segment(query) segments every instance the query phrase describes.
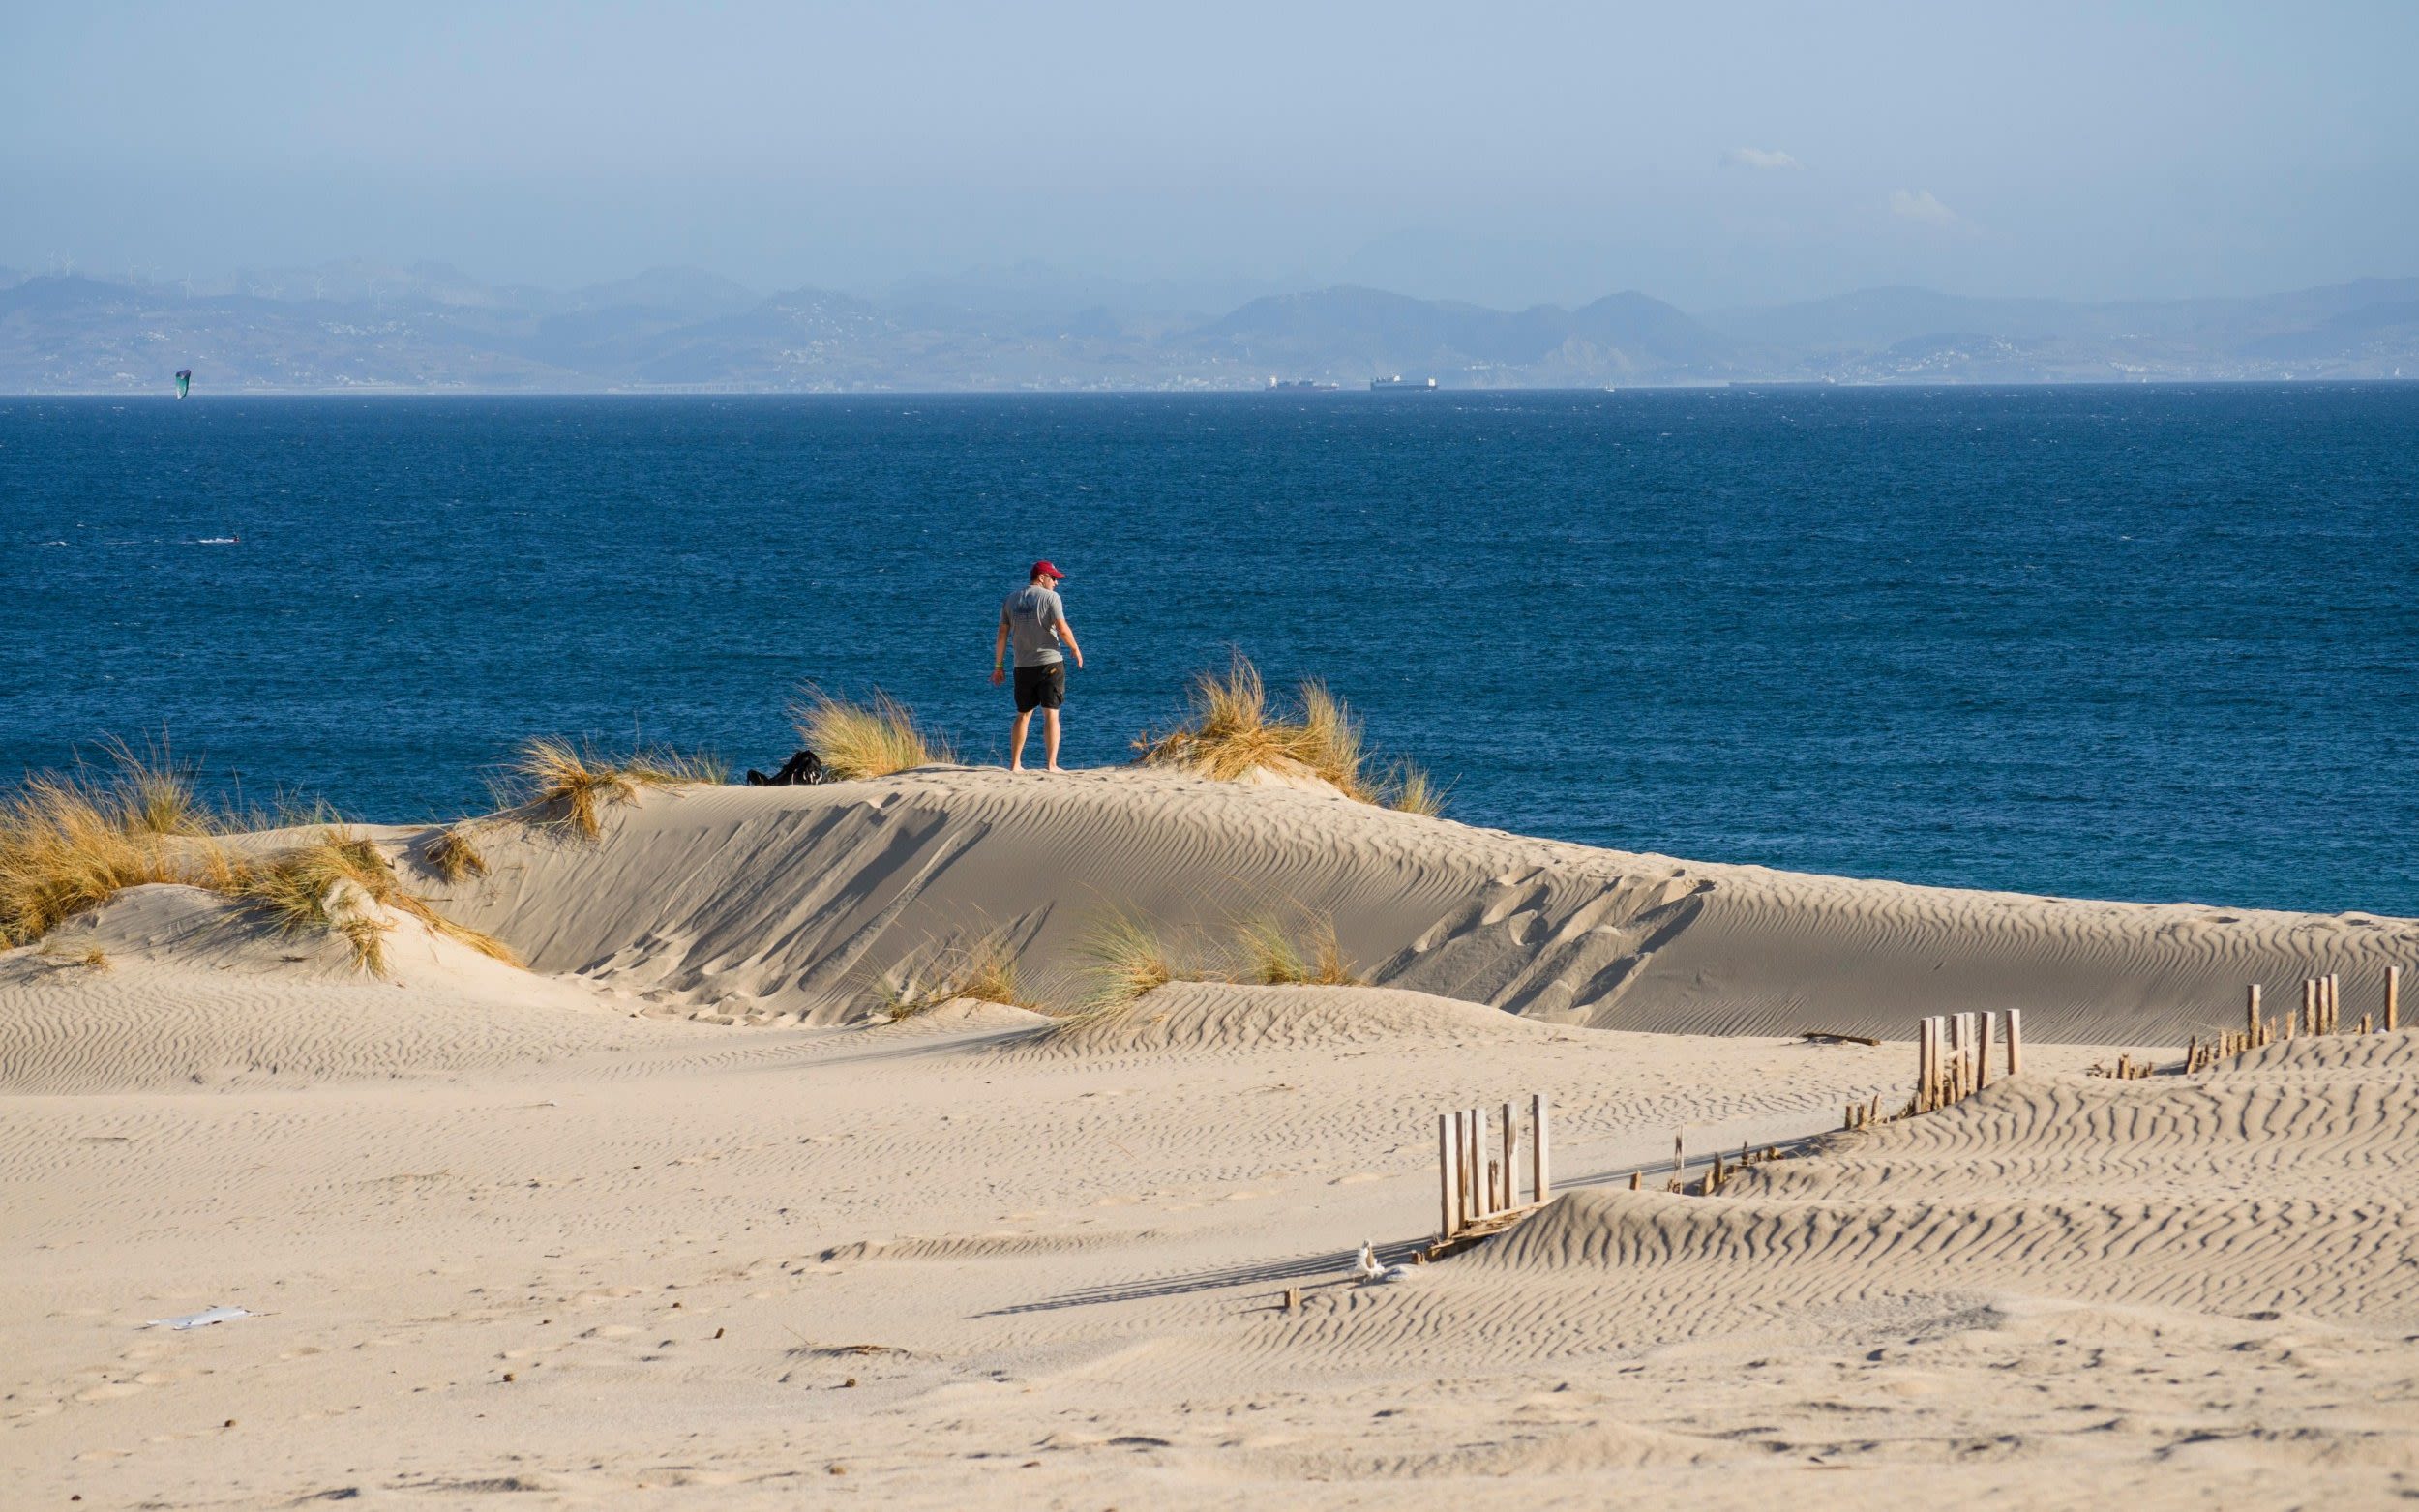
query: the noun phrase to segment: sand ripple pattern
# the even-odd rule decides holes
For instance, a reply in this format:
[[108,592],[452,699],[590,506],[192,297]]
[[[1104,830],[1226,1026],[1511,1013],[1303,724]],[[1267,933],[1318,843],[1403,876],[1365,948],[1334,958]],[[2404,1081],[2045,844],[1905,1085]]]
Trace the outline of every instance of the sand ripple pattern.
[[1792,1338],[1882,1336],[2020,1297],[2243,1318],[2281,1313],[2405,1330],[2419,1320],[2419,1035],[2281,1046],[2271,1062],[2196,1077],[2121,1082],[2075,1076],[2026,1077],[1940,1113],[1829,1138],[1818,1154],[1751,1169],[1712,1199],[1613,1189],[1575,1191],[1506,1236],[1446,1264],[1416,1302],[1359,1316],[1347,1307],[1319,1321],[1338,1351],[1427,1348],[1473,1330],[1527,1357],[1645,1347],[1750,1329]]
[[1550,1028],[1465,1001],[1390,989],[1177,982],[1156,990],[1122,1010],[1070,1026],[1023,1035],[1001,1051],[1003,1058],[1077,1060],[1103,1066],[1133,1057],[1298,1052],[1352,1047],[1382,1047],[1393,1050],[1531,1043],[1554,1033]]
[[[403,1077],[548,1062],[699,1035],[697,1026],[640,1023],[602,1003],[592,988],[507,967],[400,916],[390,917],[390,977],[373,978],[356,969],[341,941],[282,936],[215,896],[186,887],[147,886],[127,892],[34,947],[0,953],[0,1091],[58,1093]],[[84,952],[98,949],[106,966],[80,965]]]

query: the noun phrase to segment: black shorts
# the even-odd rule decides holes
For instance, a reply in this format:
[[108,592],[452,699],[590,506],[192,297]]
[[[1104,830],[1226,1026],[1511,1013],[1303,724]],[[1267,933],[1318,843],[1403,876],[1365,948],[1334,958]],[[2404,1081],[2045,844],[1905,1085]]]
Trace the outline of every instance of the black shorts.
[[1035,667],[1018,667],[1014,671],[1015,707],[1019,714],[1029,713],[1037,707],[1055,710],[1062,706],[1065,689],[1065,664],[1061,662]]

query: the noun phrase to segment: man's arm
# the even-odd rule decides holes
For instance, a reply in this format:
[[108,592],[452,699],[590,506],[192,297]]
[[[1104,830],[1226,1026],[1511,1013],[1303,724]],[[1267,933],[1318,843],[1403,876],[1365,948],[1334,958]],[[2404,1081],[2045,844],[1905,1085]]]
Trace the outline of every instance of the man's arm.
[[1010,622],[1004,607],[999,622],[995,642],[995,665],[990,680],[996,685],[1005,681],[1004,661],[1010,636]]
[[1060,638],[1072,656],[1075,666],[1080,669],[1084,667],[1084,658],[1071,627],[1061,614],[1057,620],[1056,631]]

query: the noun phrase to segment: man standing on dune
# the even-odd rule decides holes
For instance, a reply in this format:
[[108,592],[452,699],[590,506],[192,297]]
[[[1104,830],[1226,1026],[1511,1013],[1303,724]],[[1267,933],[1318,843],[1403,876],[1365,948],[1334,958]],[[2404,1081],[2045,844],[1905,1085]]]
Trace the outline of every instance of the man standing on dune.
[[994,686],[1005,680],[1004,663],[1009,644],[1014,643],[1014,692],[1016,714],[1012,728],[1009,771],[1023,771],[1022,758],[1033,709],[1043,710],[1046,770],[1060,772],[1060,711],[1065,690],[1065,656],[1071,654],[1077,668],[1083,667],[1083,655],[1065,615],[1057,585],[1065,577],[1049,560],[1034,562],[1027,585],[1007,596],[1002,605],[995,643]]

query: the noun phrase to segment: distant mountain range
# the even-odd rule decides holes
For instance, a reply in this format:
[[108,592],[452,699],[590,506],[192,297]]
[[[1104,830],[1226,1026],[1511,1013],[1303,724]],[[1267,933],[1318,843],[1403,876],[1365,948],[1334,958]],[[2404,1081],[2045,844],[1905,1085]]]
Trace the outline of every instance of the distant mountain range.
[[398,269],[352,263],[203,282],[134,282],[0,271],[0,393],[162,393],[176,369],[193,369],[196,393],[1067,391],[1253,389],[1275,377],[1364,388],[1372,376],[1434,377],[1443,389],[1686,385],[1728,382],[2006,383],[2419,377],[2419,280],[2371,281],[2255,298],[2100,304],[1958,297],[1916,288],[1881,288],[1807,303],[1690,314],[1641,293],[1511,311],[1346,286],[1253,298],[1222,313],[1155,307],[1150,286],[1040,284],[1020,276],[904,285],[878,300],[807,288],[764,297],[702,270],[667,268],[572,292],[485,285],[443,264]]

